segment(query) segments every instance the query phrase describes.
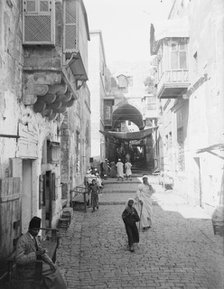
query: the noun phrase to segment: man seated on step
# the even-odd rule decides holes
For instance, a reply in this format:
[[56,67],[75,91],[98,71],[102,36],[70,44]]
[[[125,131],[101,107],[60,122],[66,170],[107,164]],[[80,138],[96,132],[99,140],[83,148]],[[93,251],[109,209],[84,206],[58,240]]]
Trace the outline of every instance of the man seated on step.
[[43,260],[42,268],[42,272],[43,282],[46,289],[65,289],[67,288],[63,279],[59,271],[56,266],[51,259],[47,254],[46,250],[42,247],[37,237],[40,230],[41,219],[35,216],[31,220],[29,224],[28,232],[22,235],[19,239],[17,243],[16,250],[16,261],[18,274],[18,278],[23,279],[30,279],[34,278],[35,274],[36,266],[36,260]]

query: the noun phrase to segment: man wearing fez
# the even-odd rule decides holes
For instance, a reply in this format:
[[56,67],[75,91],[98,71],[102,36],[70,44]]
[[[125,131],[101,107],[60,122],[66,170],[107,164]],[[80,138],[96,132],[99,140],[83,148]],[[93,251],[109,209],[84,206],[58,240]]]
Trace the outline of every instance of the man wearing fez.
[[43,260],[42,268],[42,272],[43,280],[45,288],[52,289],[66,289],[65,283],[59,271],[56,266],[51,259],[47,254],[45,249],[41,245],[37,237],[39,232],[41,223],[41,219],[35,216],[31,220],[29,224],[28,232],[22,235],[19,239],[17,243],[16,250],[16,261],[18,273],[19,278],[24,279],[29,279],[35,276],[36,260]]

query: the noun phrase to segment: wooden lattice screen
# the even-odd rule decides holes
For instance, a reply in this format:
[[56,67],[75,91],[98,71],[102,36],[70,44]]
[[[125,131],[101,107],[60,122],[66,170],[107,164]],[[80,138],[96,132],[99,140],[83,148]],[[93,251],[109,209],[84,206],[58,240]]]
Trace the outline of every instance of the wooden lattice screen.
[[23,3],[23,44],[29,45],[38,44],[48,44],[52,45],[55,41],[55,19],[54,14],[55,0],[38,0],[34,1],[30,0],[24,0]]
[[64,18],[65,22],[64,31],[64,52],[73,52],[77,51],[78,47],[78,39],[77,22],[78,16],[77,9],[77,5],[76,1],[71,0],[67,0],[66,2],[65,0],[65,13]]

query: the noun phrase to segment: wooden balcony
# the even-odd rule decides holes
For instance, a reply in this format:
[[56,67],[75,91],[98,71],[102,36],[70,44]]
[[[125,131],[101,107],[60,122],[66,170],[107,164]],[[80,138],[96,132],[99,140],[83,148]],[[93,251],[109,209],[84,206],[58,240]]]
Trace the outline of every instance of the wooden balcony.
[[157,90],[157,94],[158,98],[176,98],[186,92],[186,91],[190,84],[189,79],[189,71],[187,70],[167,70],[165,71],[164,71],[158,83]]

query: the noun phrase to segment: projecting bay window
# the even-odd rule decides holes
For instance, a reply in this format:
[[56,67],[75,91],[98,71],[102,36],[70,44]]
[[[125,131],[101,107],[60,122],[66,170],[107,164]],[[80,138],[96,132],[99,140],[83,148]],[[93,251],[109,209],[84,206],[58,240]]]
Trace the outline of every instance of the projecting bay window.
[[159,98],[175,98],[182,95],[190,84],[189,82],[188,59],[187,51],[188,49],[188,40],[185,38],[179,38],[177,39],[173,38],[171,39],[167,39],[163,41],[163,43],[159,49],[157,54],[158,60],[158,77],[157,94]]
[[157,98],[175,98],[182,97],[186,91],[190,84],[188,74],[188,53],[189,31],[189,22],[187,17],[181,17],[183,18],[170,19],[163,23],[160,22],[151,24],[150,35],[150,47],[152,55],[157,55],[158,62],[157,67],[158,71],[157,90]]
[[88,79],[87,71],[88,65],[87,60],[88,58],[87,41],[90,40],[89,36],[87,16],[84,6],[81,1],[71,0],[64,1],[64,28],[63,46],[64,64],[66,67],[70,67],[71,71],[74,76],[76,80],[76,89],[80,89],[83,85]]

